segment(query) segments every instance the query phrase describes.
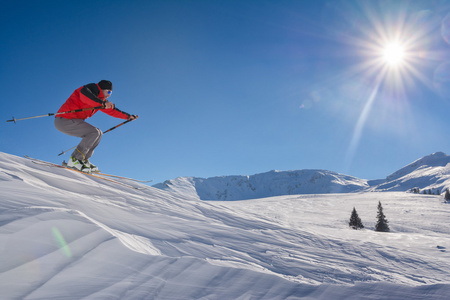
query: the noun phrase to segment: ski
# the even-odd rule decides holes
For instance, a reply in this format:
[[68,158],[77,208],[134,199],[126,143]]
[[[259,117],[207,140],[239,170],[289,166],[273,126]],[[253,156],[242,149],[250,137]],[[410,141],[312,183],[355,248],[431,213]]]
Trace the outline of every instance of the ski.
[[[146,180],[148,181],[142,180],[140,180],[132,178],[115,175],[105,173],[101,172],[94,172],[95,175],[99,175],[103,176],[116,178],[121,179],[128,180],[141,183],[148,183],[153,181],[151,180]],[[68,168],[70,167],[67,167],[67,163],[64,161],[62,164],[62,166]]]
[[132,178],[125,177],[116,175],[108,174],[100,172],[98,172],[94,173],[102,176],[113,177],[115,178],[128,180],[141,183],[149,183],[153,181],[154,180],[140,180]]
[[[121,176],[110,174],[105,173],[101,172],[96,172],[93,174],[104,176],[111,177],[115,178],[128,180],[141,183],[148,183],[153,181],[151,180],[140,180],[132,178]],[[30,157],[26,155],[24,157],[28,158],[33,160],[43,162],[41,163],[54,164],[49,162],[48,162],[33,158]],[[62,165],[55,165],[59,167],[63,167],[71,169],[72,168],[67,167],[67,163],[64,161]]]
[[[79,170],[67,167],[63,165],[60,165],[45,161],[29,157],[29,156],[25,155],[24,157],[32,161],[33,163],[46,166],[53,167],[63,168],[64,169],[76,172],[89,176],[97,178],[104,180],[130,188],[138,190],[144,190],[148,188],[146,187],[136,187],[132,185],[117,181],[109,178],[104,177],[102,177],[106,175],[97,174],[95,174],[83,172]],[[118,179],[122,176],[117,176]],[[114,177],[117,175],[110,175]]]

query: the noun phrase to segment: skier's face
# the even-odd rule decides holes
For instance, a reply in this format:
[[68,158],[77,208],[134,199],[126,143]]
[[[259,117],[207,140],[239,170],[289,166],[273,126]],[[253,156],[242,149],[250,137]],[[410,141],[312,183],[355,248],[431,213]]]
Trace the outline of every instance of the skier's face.
[[104,99],[106,99],[110,97],[112,93],[112,90],[102,90],[104,97]]

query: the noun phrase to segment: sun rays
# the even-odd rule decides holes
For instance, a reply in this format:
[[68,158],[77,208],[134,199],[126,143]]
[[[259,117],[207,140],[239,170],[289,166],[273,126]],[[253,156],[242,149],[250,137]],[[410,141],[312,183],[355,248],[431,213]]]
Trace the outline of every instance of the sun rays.
[[[401,129],[388,127],[393,124],[406,123],[411,119],[408,115],[410,111],[408,98],[413,92],[418,82],[426,86],[432,86],[432,80],[424,75],[421,70],[424,53],[426,52],[427,36],[433,28],[425,26],[417,16],[408,11],[408,7],[399,7],[395,10],[374,9],[373,7],[360,7],[350,11],[361,20],[362,13],[367,22],[359,22],[359,29],[344,42],[349,43],[357,54],[357,64],[353,65],[351,74],[345,80],[364,81],[366,90],[359,106],[361,110],[354,126],[350,141],[346,153],[345,168],[350,169],[368,123],[374,128],[378,127],[378,132],[390,132]],[[401,128],[408,128],[409,124],[404,124]]]

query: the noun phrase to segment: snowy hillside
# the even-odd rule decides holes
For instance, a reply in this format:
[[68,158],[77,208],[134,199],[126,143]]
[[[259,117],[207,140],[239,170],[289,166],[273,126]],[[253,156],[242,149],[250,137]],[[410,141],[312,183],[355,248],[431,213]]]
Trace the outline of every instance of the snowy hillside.
[[154,185],[154,187],[184,195],[188,194],[203,200],[237,200],[252,199],[284,195],[307,194],[346,193],[362,190],[369,187],[367,181],[359,179],[354,177],[323,170],[300,170],[298,171],[275,171],[249,176],[227,176],[207,178],[180,177],[173,180],[168,180],[163,183]]
[[435,153],[417,160],[390,175],[386,178],[386,182],[376,187],[376,190],[381,191],[407,191],[418,186],[421,190],[426,190],[430,189],[434,191],[438,190],[441,192],[450,187],[450,156],[440,152]]
[[[136,190],[68,170],[37,165],[26,159],[0,152],[0,299],[382,299],[447,299],[450,292],[450,206],[439,197],[395,192],[284,196],[244,201],[201,201],[189,194],[183,195],[150,187],[145,190]],[[378,201],[383,203],[392,232],[380,233],[373,231]],[[357,231],[348,228],[347,222],[354,206],[367,229]]]
[[416,161],[390,175],[384,180],[366,180],[325,170],[274,171],[250,176],[226,176],[207,178],[181,177],[154,185],[154,187],[182,195],[188,195],[203,200],[243,200],[285,195],[343,193],[366,191],[408,191],[413,188],[430,189],[435,193],[445,191],[446,188],[450,188],[450,156],[441,152],[437,152]]

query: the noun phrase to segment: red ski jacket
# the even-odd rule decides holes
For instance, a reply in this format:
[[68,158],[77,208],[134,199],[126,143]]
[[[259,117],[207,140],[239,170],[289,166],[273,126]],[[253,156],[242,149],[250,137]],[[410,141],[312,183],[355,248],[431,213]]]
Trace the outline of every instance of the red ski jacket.
[[[98,84],[90,83],[75,90],[72,94],[60,108],[57,113],[63,112],[86,108],[97,107],[102,105],[107,101],[100,99],[104,97],[103,93]],[[98,110],[88,110],[79,112],[56,115],[56,117],[60,117],[68,119],[86,119],[93,116]],[[111,109],[99,109],[103,112],[114,117],[124,119],[128,119],[131,115],[116,108]]]

